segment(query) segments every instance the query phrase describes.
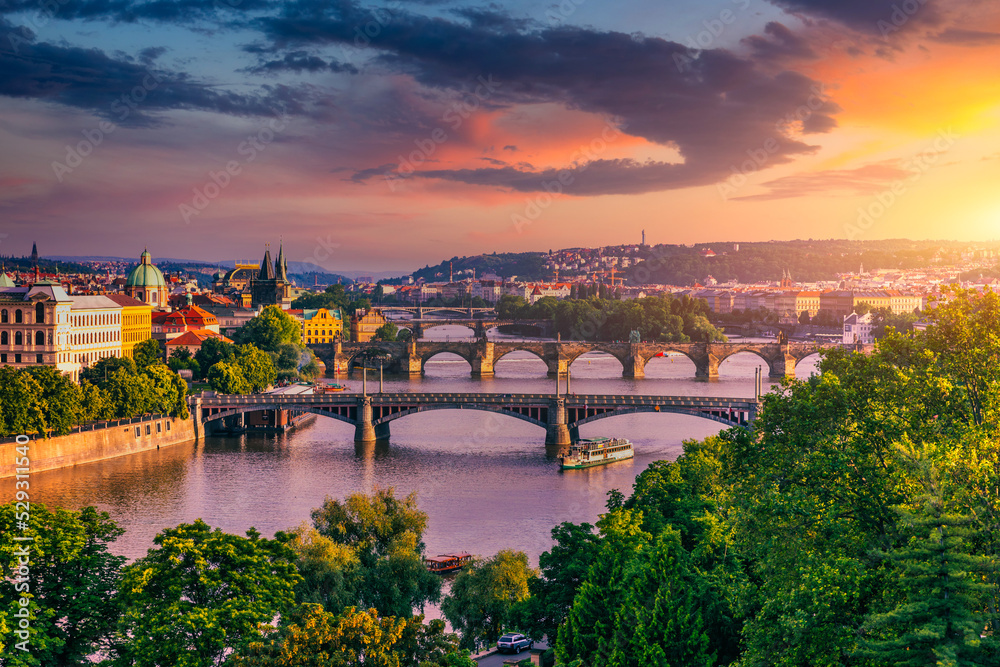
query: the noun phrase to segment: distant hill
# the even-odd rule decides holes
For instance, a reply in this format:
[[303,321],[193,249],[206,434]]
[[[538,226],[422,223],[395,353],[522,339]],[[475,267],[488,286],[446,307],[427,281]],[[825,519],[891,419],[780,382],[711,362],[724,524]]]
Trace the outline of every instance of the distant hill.
[[471,278],[474,270],[476,278],[480,278],[486,274],[493,274],[506,278],[516,275],[519,280],[539,280],[547,276],[544,267],[547,254],[540,252],[524,252],[522,253],[501,253],[485,254],[468,257],[453,257],[434,266],[427,266],[412,273],[414,279],[423,279],[428,282],[439,282],[448,280],[450,273],[457,279]]
[[[627,274],[629,281],[686,286],[703,283],[709,275],[721,283],[736,280],[743,283],[780,280],[787,270],[795,281],[811,282],[836,279],[837,274],[856,272],[863,266],[866,271],[882,269],[909,269],[958,263],[964,250],[974,245],[984,248],[987,244],[947,241],[915,241],[896,239],[875,241],[809,240],[740,243],[726,242],[696,244],[692,246],[660,245],[646,251],[647,260],[631,268]],[[706,256],[709,249],[715,256]]]

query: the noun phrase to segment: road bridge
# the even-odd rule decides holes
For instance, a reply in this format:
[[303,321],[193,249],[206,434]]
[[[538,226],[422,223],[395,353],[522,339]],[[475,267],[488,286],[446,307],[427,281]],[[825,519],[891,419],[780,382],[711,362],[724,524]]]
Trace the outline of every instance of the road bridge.
[[[389,373],[421,375],[425,363],[434,356],[445,352],[456,354],[470,363],[473,377],[493,377],[496,362],[513,351],[526,351],[545,361],[550,377],[565,375],[571,363],[580,356],[589,352],[604,352],[621,361],[625,378],[644,378],[646,364],[653,358],[673,353],[685,356],[694,363],[696,377],[717,378],[719,366],[729,356],[747,352],[757,355],[767,363],[771,378],[794,377],[796,365],[802,360],[823,350],[841,348],[840,344],[787,342],[752,343],[748,342],[720,343],[636,343],[529,341],[495,341],[480,339],[474,342],[456,342],[413,340],[407,342],[335,343],[310,346],[314,352],[326,365],[328,372],[335,374],[346,374],[372,355],[381,356]],[[859,352],[870,353],[871,346],[851,346]]]
[[758,399],[694,397],[574,394],[565,395],[478,393],[386,393],[370,395],[342,392],[317,395],[287,395],[273,394],[194,396],[190,398],[191,410],[197,423],[209,424],[245,413],[264,410],[289,410],[326,416],[355,426],[355,442],[368,442],[389,439],[389,425],[392,421],[417,413],[435,410],[477,410],[503,414],[546,429],[545,445],[562,447],[579,438],[579,427],[590,422],[619,415],[649,412],[683,414],[709,419],[728,427],[749,428],[758,415]]
[[405,312],[410,313],[421,319],[432,313],[449,313],[470,318],[474,318],[478,316],[495,315],[497,311],[492,307],[475,308],[467,307],[421,306],[383,305],[377,305],[373,307],[380,309],[384,314],[390,312]]

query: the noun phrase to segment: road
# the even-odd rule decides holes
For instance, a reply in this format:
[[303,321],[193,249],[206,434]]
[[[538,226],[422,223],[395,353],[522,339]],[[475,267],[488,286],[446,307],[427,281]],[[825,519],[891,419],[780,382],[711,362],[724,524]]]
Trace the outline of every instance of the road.
[[524,660],[530,658],[531,654],[539,654],[548,648],[548,644],[544,641],[535,641],[533,652],[523,651],[519,654],[508,654],[492,653],[476,660],[479,667],[503,667],[504,660]]

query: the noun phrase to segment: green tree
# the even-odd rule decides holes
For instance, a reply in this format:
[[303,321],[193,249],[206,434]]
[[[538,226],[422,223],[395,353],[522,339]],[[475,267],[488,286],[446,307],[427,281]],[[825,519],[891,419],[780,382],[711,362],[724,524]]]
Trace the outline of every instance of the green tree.
[[105,390],[108,380],[116,370],[123,369],[129,374],[135,375],[138,371],[135,363],[132,358],[124,357],[107,357],[98,361],[83,369],[80,374],[81,383],[85,380]]
[[165,364],[157,362],[146,367],[141,373],[149,379],[151,392],[147,395],[147,408],[150,412],[177,416],[186,393],[186,383],[184,383],[184,394],[174,380],[178,376],[175,372],[169,369]]
[[243,370],[239,364],[235,362],[220,361],[211,367],[207,374],[206,379],[213,390],[225,394],[246,394],[251,393],[251,386],[243,375]]
[[296,598],[297,602],[321,604],[326,611],[335,612],[349,606],[356,597],[356,590],[361,575],[359,559],[353,548],[347,545],[338,543],[322,535],[318,531],[304,523],[289,533],[279,533],[278,537],[284,540],[297,555],[296,566],[302,579],[296,587]]
[[239,345],[250,344],[265,352],[276,352],[282,344],[290,343],[296,345],[301,345],[301,328],[298,322],[276,305],[265,306],[260,314],[246,322],[234,335],[235,342]]
[[44,410],[47,427],[52,430],[54,435],[63,435],[69,433],[73,427],[81,421],[83,416],[83,407],[81,403],[81,392],[80,387],[72,382],[67,376],[50,366],[36,366],[24,370],[38,383],[41,390],[41,398],[44,403]]
[[273,385],[277,377],[277,372],[270,356],[251,345],[239,345],[237,349],[237,364],[251,392],[258,393]]
[[375,340],[387,341],[391,342],[396,340],[399,332],[397,325],[391,322],[386,322],[377,329],[374,335]]
[[294,566],[295,553],[279,540],[264,539],[252,528],[245,537],[225,533],[199,520],[162,531],[154,540],[155,548],[142,558],[125,568],[118,598],[123,610],[112,651],[111,664],[138,667],[199,667],[222,664],[231,651],[239,651],[261,640],[263,629],[278,616],[292,609],[294,602],[294,589],[300,578]]
[[82,421],[95,421],[111,419],[111,407],[108,397],[98,387],[86,380],[81,380],[80,386],[81,418]]
[[141,373],[129,373],[125,366],[115,369],[101,387],[107,395],[111,414],[113,418],[129,418],[144,414],[149,413],[153,407],[151,400],[155,394],[153,381],[148,375]]
[[162,362],[163,356],[159,342],[155,339],[150,338],[136,344],[133,349],[133,353],[132,357],[135,363],[137,369],[141,371],[148,367]]
[[521,310],[527,306],[527,301],[522,297],[514,295],[502,295],[497,302],[495,308],[499,319],[517,319]]
[[360,562],[360,580],[357,587],[357,598],[364,606],[377,609],[382,615],[406,618],[412,615],[413,609],[438,600],[442,583],[439,578],[424,567],[422,534],[426,527],[427,515],[417,508],[415,494],[397,499],[392,488],[376,490],[372,495],[354,494],[341,501],[327,497],[322,507],[312,511],[313,524],[319,533],[336,543],[352,547]]
[[217,338],[208,338],[203,342],[194,358],[202,372],[207,375],[212,366],[221,361],[234,362],[236,355],[236,346]]
[[353,607],[347,608],[339,616],[327,612],[320,605],[304,604],[296,610],[290,622],[278,630],[277,636],[268,642],[254,641],[227,663],[239,667],[285,667],[291,665],[304,667],[403,667],[399,656],[393,649],[402,636],[406,625],[405,619],[380,618],[374,609],[360,611]]
[[597,555],[598,539],[593,526],[587,523],[575,524],[566,522],[552,528],[551,535],[555,543],[551,550],[544,553],[539,558],[540,576],[528,579],[530,597],[514,606],[511,612],[511,623],[524,630],[532,637],[556,637],[559,626],[564,623],[577,593]]
[[512,607],[529,596],[529,581],[537,576],[537,572],[529,567],[527,557],[524,553],[510,550],[502,550],[493,557],[466,567],[455,579],[450,592],[442,602],[441,609],[447,619],[461,635],[461,647],[473,649],[493,643],[500,637],[511,618]]
[[[118,612],[112,596],[118,587],[121,567],[125,559],[110,553],[107,548],[124,532],[105,513],[89,507],[74,511],[57,508],[50,510],[43,504],[31,503],[30,512],[23,512],[13,502],[0,507],[0,613],[12,620],[22,595],[30,598],[31,628],[29,652],[11,651],[5,654],[2,664],[62,667],[91,664],[87,657],[103,648],[113,629]],[[28,543],[15,541],[16,536],[30,535],[35,538],[28,547],[30,562],[25,574],[15,574],[12,569],[18,566],[21,550]],[[18,526],[23,519],[29,524],[27,532]]]

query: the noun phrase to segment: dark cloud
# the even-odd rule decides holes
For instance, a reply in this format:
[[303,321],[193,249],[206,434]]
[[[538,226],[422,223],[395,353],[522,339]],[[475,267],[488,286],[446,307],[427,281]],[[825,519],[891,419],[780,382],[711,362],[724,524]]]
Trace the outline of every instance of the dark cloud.
[[279,58],[263,61],[247,70],[254,73],[277,74],[283,72],[311,72],[330,71],[340,73],[358,74],[357,68],[348,63],[342,63],[336,60],[327,61],[320,57],[303,51],[292,51]]
[[753,57],[757,59],[780,61],[789,60],[804,60],[815,59],[817,56],[806,38],[794,32],[781,23],[775,22],[768,22],[765,27],[764,35],[753,35],[744,39],[743,42],[751,48]]
[[[256,94],[241,94],[219,89],[191,78],[187,74],[167,71],[121,58],[113,58],[101,50],[62,46],[37,41],[29,30],[0,18],[0,44],[10,45],[10,50],[0,50],[0,96],[31,98],[87,110],[119,123],[134,125],[156,124],[155,112],[171,109],[199,109],[240,116],[268,116],[277,113],[305,113],[305,106],[297,93],[286,86],[265,86]],[[155,54],[146,50],[147,60]]]
[[40,2],[36,0],[6,0],[0,7],[0,15],[24,12],[34,15],[41,12],[44,17],[66,20],[106,20],[129,23],[145,20],[174,23],[185,23],[216,18],[232,12],[251,12],[272,9],[281,4],[275,0],[154,0],[143,2],[132,0],[58,0],[50,2]]
[[[769,140],[777,148],[767,156],[768,167],[814,150],[808,144],[788,138],[778,127],[787,116],[798,114],[803,132],[822,132],[834,127],[838,107],[817,93],[818,83],[795,71],[766,72],[752,60],[721,49],[697,51],[667,40],[573,27],[541,28],[534,30],[498,31],[474,21],[465,23],[414,15],[400,10],[378,16],[347,2],[290,5],[281,16],[258,21],[276,48],[288,49],[360,42],[376,54],[376,62],[391,71],[407,74],[424,86],[460,96],[473,105],[499,108],[528,103],[555,103],[567,108],[620,119],[629,134],[680,150],[684,164],[641,164],[595,157],[595,168],[582,170],[566,190],[582,194],[646,191],[717,182]],[[425,171],[422,176],[522,190],[539,190],[550,174],[511,168]],[[803,49],[781,27],[771,27],[768,40],[791,51]],[[372,176],[371,170],[359,170],[355,181]]]
[[929,37],[934,41],[946,44],[965,46],[985,46],[994,45],[1000,42],[1000,33],[952,28],[949,28]]
[[919,25],[936,24],[942,19],[936,0],[768,0],[773,4],[790,12],[834,20],[849,26],[861,32],[879,34],[883,33],[884,24],[901,28]]

